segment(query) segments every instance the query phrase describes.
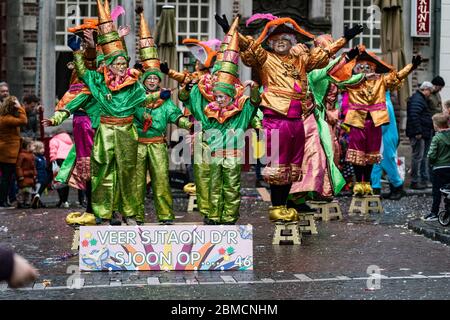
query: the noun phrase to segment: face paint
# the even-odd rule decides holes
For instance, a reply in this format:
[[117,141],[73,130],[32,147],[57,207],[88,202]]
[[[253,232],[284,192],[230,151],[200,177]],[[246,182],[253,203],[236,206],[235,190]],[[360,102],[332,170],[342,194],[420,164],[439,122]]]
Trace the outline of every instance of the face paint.
[[278,54],[284,55],[288,54],[290,50],[292,47],[292,42],[291,35],[289,34],[279,34],[279,35],[272,36],[270,40],[270,44],[274,51]]
[[123,76],[125,75],[127,70],[128,64],[125,58],[121,56],[119,57],[117,57],[114,61],[109,67],[112,72],[116,75]]
[[159,88],[160,82],[160,80],[158,76],[151,74],[153,75],[149,75],[145,80],[144,83],[147,89],[151,91],[155,91]]
[[376,68],[372,65],[366,62],[360,62],[356,64],[353,70],[355,74],[366,73],[364,74],[374,73]]
[[231,102],[232,98],[227,95],[219,91],[215,91],[214,94],[215,101],[216,101],[219,106],[219,107],[223,108],[228,106]]

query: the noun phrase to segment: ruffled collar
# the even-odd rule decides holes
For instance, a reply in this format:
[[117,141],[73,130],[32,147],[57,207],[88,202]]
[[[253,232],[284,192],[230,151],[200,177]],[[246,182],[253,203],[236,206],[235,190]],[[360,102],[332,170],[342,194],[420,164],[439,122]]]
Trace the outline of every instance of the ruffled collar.
[[125,87],[133,84],[139,80],[139,74],[140,74],[138,70],[128,68],[126,74],[123,76],[118,76],[114,75],[112,71],[111,71],[106,67],[104,67],[103,71],[105,79],[105,82],[108,88],[112,91],[118,91]]
[[228,119],[241,112],[245,101],[245,99],[234,99],[233,103],[223,108],[218,105],[216,101],[210,102],[204,109],[204,114],[209,118],[213,118],[217,120],[221,125]]

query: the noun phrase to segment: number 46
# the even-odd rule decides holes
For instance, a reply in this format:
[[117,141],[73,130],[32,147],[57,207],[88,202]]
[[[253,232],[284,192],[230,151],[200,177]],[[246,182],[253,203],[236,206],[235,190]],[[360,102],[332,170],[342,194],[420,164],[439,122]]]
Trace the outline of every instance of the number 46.
[[252,261],[250,256],[246,256],[244,260],[243,259],[241,256],[238,256],[235,263],[237,266],[241,267],[243,266],[247,268],[251,266],[252,265]]

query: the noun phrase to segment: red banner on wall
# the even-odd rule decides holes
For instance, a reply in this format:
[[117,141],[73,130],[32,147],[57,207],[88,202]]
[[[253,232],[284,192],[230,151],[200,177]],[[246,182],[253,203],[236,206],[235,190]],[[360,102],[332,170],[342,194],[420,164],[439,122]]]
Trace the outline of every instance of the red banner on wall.
[[412,13],[411,18],[412,22],[411,26],[411,37],[431,37],[431,10],[432,0],[412,0],[411,3]]

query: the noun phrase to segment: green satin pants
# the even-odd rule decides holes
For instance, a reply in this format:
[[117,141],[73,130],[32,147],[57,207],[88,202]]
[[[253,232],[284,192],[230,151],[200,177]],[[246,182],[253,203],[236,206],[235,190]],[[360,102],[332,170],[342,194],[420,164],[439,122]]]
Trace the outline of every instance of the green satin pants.
[[241,175],[241,159],[238,157],[228,157],[226,158],[213,158],[210,168],[209,199],[210,199],[210,211],[208,217],[211,220],[221,223],[235,223],[239,217],[240,197]]
[[201,142],[202,137],[201,134],[196,138],[194,149],[194,157],[193,170],[196,189],[197,207],[200,213],[203,217],[207,217],[209,214],[210,205],[209,202],[209,194],[210,160],[210,151],[206,143]]
[[137,197],[136,168],[137,141],[138,137],[137,130],[133,124],[115,125],[105,124],[101,123],[96,131],[91,158],[92,205],[95,216],[105,219],[111,219],[113,211],[117,211],[126,217],[134,217],[138,211],[139,198]]
[[138,143],[137,164],[136,169],[137,177],[139,204],[139,209],[136,218],[137,221],[145,221],[145,210],[144,206],[145,202],[147,179],[147,170],[150,174],[152,191],[154,204],[158,221],[165,220],[174,220],[175,218],[173,212],[173,200],[169,180],[169,157],[166,143],[148,143],[150,144]]

